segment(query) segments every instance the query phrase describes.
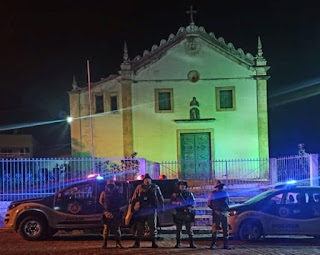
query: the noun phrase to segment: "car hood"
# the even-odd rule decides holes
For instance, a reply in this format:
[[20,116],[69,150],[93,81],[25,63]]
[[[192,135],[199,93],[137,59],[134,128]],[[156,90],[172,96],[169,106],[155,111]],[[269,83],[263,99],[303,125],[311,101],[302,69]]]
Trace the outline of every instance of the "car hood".
[[234,204],[229,206],[229,211],[236,210],[241,210],[247,208],[248,206],[244,204]]
[[54,196],[55,195],[50,195],[52,196],[49,196],[41,198],[36,198],[20,200],[15,201],[11,203],[9,207],[12,207],[12,205],[16,205],[15,206],[26,203],[36,203],[41,204],[46,206],[51,207],[53,206]]

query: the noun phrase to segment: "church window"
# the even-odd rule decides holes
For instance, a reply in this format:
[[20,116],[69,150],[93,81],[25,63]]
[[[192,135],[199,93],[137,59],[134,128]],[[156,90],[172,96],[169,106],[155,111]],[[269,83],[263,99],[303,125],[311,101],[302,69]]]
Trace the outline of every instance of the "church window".
[[164,113],[173,112],[173,90],[171,89],[156,89],[155,92],[155,111],[160,113]]
[[95,113],[100,113],[104,112],[104,99],[103,95],[95,95]]
[[118,111],[118,99],[117,95],[113,94],[110,96],[110,108],[111,112],[115,112]]
[[219,87],[217,88],[216,89],[216,105],[217,111],[226,111],[235,110],[235,87]]

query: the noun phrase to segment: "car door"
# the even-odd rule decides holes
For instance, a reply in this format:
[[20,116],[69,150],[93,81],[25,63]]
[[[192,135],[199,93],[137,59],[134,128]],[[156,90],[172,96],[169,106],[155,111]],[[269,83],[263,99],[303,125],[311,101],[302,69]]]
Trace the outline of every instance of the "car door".
[[280,234],[285,233],[284,225],[284,217],[283,217],[285,209],[284,201],[285,197],[285,192],[283,191],[279,191],[268,197],[262,201],[262,204],[260,210],[262,213],[260,217],[263,227],[265,234]]
[[56,195],[55,204],[55,210],[72,215],[88,215],[95,214],[97,205],[96,202],[96,195],[94,182],[86,182],[84,183],[76,184],[69,187],[63,190]]
[[302,209],[301,210],[302,214],[301,215],[297,220],[300,227],[300,230],[301,234],[305,235],[309,235],[320,236],[320,202],[319,200],[320,190],[309,188],[305,188],[305,204],[301,205]]
[[292,235],[299,234],[303,234],[304,230],[304,222],[307,217],[306,210],[307,212],[306,203],[306,194],[303,190],[294,188],[296,189],[289,189],[282,192],[277,195],[270,198],[270,201],[277,200],[276,197],[281,195],[282,199],[275,202],[277,203],[271,202],[271,206],[265,210],[268,214],[268,220],[269,224],[267,224],[267,234],[275,234],[273,235],[284,234]]

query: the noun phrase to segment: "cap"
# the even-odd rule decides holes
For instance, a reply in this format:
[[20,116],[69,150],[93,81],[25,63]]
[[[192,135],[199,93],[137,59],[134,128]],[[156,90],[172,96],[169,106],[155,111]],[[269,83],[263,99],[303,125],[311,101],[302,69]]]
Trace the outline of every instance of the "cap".
[[148,179],[152,180],[152,179],[148,173],[146,174],[145,175],[143,179],[144,181],[144,179]]
[[223,187],[225,184],[219,180],[216,180],[214,183],[214,188]]
[[178,185],[183,185],[188,186],[187,183],[187,181],[180,181],[179,180]]

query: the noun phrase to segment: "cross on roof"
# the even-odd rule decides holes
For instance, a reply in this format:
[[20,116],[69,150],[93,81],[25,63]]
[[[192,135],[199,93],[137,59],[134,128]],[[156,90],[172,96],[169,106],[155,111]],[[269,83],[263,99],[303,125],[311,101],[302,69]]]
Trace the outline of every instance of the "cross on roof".
[[193,15],[194,14],[196,14],[198,12],[193,10],[193,6],[191,4],[190,8],[190,11],[186,11],[187,14],[190,14],[190,20],[191,20],[190,24],[194,24]]

